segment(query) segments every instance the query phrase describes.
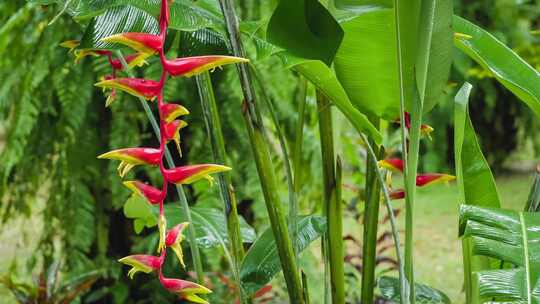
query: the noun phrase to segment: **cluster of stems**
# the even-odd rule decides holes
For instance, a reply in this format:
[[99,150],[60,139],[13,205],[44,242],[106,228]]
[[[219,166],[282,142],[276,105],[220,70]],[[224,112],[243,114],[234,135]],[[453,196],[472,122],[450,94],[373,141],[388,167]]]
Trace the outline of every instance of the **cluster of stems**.
[[[123,184],[142,197],[150,204],[159,206],[158,228],[159,232],[158,256],[137,254],[124,257],[119,261],[132,267],[128,274],[131,278],[137,272],[156,272],[162,286],[182,299],[197,303],[207,303],[200,296],[211,292],[208,288],[193,282],[165,277],[162,268],[167,255],[167,247],[174,251],[180,264],[185,268],[182,251],[183,231],[190,222],[181,223],[167,230],[167,221],[164,205],[167,195],[167,188],[169,184],[183,185],[206,179],[212,183],[213,179],[210,174],[228,171],[229,167],[212,164],[189,165],[170,168],[166,168],[165,161],[167,150],[167,143],[174,141],[180,150],[180,130],[187,125],[184,121],[176,118],[189,114],[188,110],[179,104],[167,103],[163,96],[164,87],[169,76],[174,77],[189,77],[203,73],[226,64],[248,61],[242,58],[226,56],[200,56],[179,58],[172,60],[167,59],[164,48],[169,21],[169,1],[162,0],[159,19],[160,34],[156,35],[145,33],[122,33],[104,38],[103,41],[127,46],[136,49],[135,53],[124,58],[114,59],[110,50],[91,49],[77,50],[78,41],[67,41],[62,45],[73,49],[78,60],[87,55],[107,56],[113,72],[95,85],[112,90],[106,101],[108,107],[115,98],[117,89],[121,90],[149,101],[156,99],[159,115],[159,148],[142,147],[118,149],[103,154],[97,157],[121,161],[117,171],[122,178],[136,165],[158,166],[162,177],[162,185],[160,189],[140,181],[127,181]],[[125,68],[143,64],[146,58],[158,53],[162,71],[159,81],[131,77],[117,78],[117,72]]]

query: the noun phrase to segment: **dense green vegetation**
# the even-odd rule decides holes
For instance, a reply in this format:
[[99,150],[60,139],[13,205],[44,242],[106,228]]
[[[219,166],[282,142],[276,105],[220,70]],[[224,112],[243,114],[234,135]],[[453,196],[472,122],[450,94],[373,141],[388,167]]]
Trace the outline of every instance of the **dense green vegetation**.
[[[462,275],[474,277],[463,267],[458,229],[460,204],[508,208],[523,212],[540,150],[539,89],[538,24],[540,5],[530,1],[455,1],[453,12],[490,32],[498,40],[478,41],[474,26],[452,15],[452,0],[432,5],[435,23],[431,28],[423,5],[416,19],[410,17],[407,5],[392,11],[393,1],[287,1],[177,0],[171,7],[171,20],[165,47],[168,58],[215,54],[250,58],[251,63],[240,66],[246,78],[231,65],[190,78],[169,78],[164,89],[164,100],[181,104],[191,111],[181,132],[181,157],[173,144],[168,145],[176,165],[215,163],[230,165],[234,170],[216,178],[217,186],[202,182],[184,186],[197,242],[184,242],[186,270],[171,258],[163,265],[166,275],[201,282],[214,291],[207,298],[212,303],[250,302],[247,298],[258,291],[256,302],[267,299],[272,303],[305,301],[306,287],[312,303],[360,303],[384,297],[404,303],[415,303],[399,296],[407,293],[403,279],[412,280],[413,267],[417,282],[442,290],[456,304],[466,300],[476,304],[500,294],[478,294]],[[119,90],[116,102],[105,108],[106,95],[93,84],[112,71],[106,56],[88,56],[76,62],[73,52],[59,46],[64,40],[81,39],[80,49],[121,49],[124,55],[131,50],[101,43],[100,38],[127,31],[158,32],[159,1],[119,1],[10,0],[0,3],[0,155],[1,239],[6,240],[0,247],[0,300],[39,294],[31,275],[52,279],[51,297],[81,303],[173,303],[175,298],[152,276],[138,275],[131,281],[118,259],[135,253],[154,254],[159,237],[156,211],[122,185],[114,163],[96,159],[98,155],[117,148],[159,145],[151,124],[138,99]],[[406,188],[405,200],[393,200],[399,233],[393,233],[380,181],[385,176],[372,161],[370,151],[379,160],[399,156],[407,159],[404,182],[396,172],[391,190]],[[417,172],[441,172],[457,175],[459,183],[414,189]],[[147,65],[128,71],[138,78],[158,79],[161,72],[159,56],[147,57]],[[169,189],[166,207],[170,222],[179,223],[184,215],[177,192]],[[128,177],[160,185],[162,176],[154,168],[136,167]],[[243,52],[235,45],[233,17],[227,8],[235,7],[239,20]],[[234,220],[229,209],[231,201],[237,201],[240,239],[234,239]],[[405,129],[403,106],[411,113],[410,141],[401,137]],[[397,278],[386,291],[378,288],[375,280],[385,275]],[[193,245],[200,250],[204,279],[197,273]],[[473,85],[471,96],[455,95],[465,80]],[[467,255],[476,270],[490,268],[476,256]],[[474,180],[471,163],[484,168],[482,181]],[[395,255],[395,236],[401,237],[403,257]],[[433,127],[430,140],[420,132],[421,123]],[[504,175],[515,168],[528,172],[525,176]],[[363,13],[367,2],[384,7]],[[490,166],[497,177],[500,199],[491,176]],[[403,48],[390,48],[398,35]],[[421,27],[418,38],[407,27]],[[512,256],[500,259],[506,263],[518,260]],[[382,25],[390,29],[374,36]],[[156,103],[148,103],[157,117]],[[370,48],[357,48],[370,40]],[[394,27],[394,16],[403,17]],[[452,30],[465,35],[452,37]],[[502,42],[512,49],[502,50]],[[478,50],[480,59],[470,54]],[[520,62],[518,55],[532,66]]]

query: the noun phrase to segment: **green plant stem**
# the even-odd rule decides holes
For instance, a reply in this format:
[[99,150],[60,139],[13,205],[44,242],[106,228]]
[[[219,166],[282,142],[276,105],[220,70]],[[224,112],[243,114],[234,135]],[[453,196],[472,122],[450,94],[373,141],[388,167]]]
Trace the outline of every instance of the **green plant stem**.
[[[211,79],[209,72],[205,72],[195,77],[198,89],[205,122],[211,144],[214,161],[219,164],[229,165],[225,148],[225,144]],[[239,268],[245,253],[244,251],[242,237],[240,231],[240,224],[237,212],[236,196],[231,181],[230,175],[226,174],[219,174],[217,180],[222,200],[223,201],[229,239],[233,256],[233,260],[232,267],[242,302],[245,303],[248,297],[245,297],[240,287]]]
[[[277,246],[281,264],[288,290],[290,302],[294,304],[299,303],[304,303],[301,281],[298,271],[293,247],[290,239],[286,220],[279,197],[277,183],[270,155],[270,150],[267,141],[261,115],[256,106],[254,95],[255,91],[252,85],[248,67],[246,64],[237,64],[244,100],[242,105],[244,121],[248,132],[250,143],[255,161],[273,233]],[[220,6],[224,16],[231,45],[234,55],[238,57],[245,57],[238,27],[238,20],[235,11],[233,0],[220,0]]]
[[344,288],[343,247],[342,226],[341,187],[340,183],[341,177],[341,166],[339,165],[337,171],[335,165],[332,114],[330,103],[326,97],[321,93],[317,91],[317,104],[318,108],[321,149],[323,173],[324,206],[327,222],[328,253],[330,270],[330,282],[332,303],[337,304],[342,304],[345,300]]
[[298,217],[297,194],[294,187],[293,175],[291,165],[290,158],[287,147],[285,137],[281,129],[278,118],[274,109],[274,105],[269,95],[266,90],[262,80],[256,68],[252,63],[250,65],[253,75],[260,89],[262,98],[266,105],[271,115],[272,120],[275,127],[281,150],[283,154],[283,159],[286,172],[286,177],[288,186],[289,206],[289,223],[291,231],[291,237],[296,258],[298,260],[298,242],[297,238],[298,234],[298,230],[297,217]]
[[[197,279],[199,283],[204,283],[204,273],[199,250],[196,239],[196,233],[193,225],[188,225],[187,230],[187,236],[189,243],[195,271],[197,275]],[[185,193],[181,185],[176,185],[177,193],[179,197],[180,205],[183,211],[182,216],[182,220],[191,223],[192,221],[189,207]],[[154,132],[157,138],[161,138],[159,126],[157,121],[149,106],[147,101],[139,97],[139,100],[150,122]],[[129,77],[134,77],[134,76],[120,50],[116,50],[116,54],[119,59],[120,60],[125,71]],[[174,168],[175,166],[172,156],[167,146],[165,146],[165,157],[169,168]]]
[[[368,157],[366,159],[366,193],[364,217],[363,230],[364,228],[362,255],[362,290],[361,295],[362,303],[374,303],[375,273],[377,253],[377,244],[379,217],[380,201],[380,195],[381,189],[377,177],[378,166],[374,165]],[[374,146],[374,151],[378,159],[381,157],[378,146]],[[379,123],[378,118],[370,118],[371,122],[377,127]],[[371,139],[370,143],[373,147],[374,143]]]
[[[400,245],[401,244],[395,216],[393,208],[391,205],[391,201],[388,189],[385,183],[384,178],[379,169],[373,173],[375,173],[383,194],[383,201],[385,204],[390,220],[391,228],[397,260],[400,286],[400,302],[403,304],[409,303],[409,294],[408,296],[409,288],[404,267],[404,260]],[[377,156],[370,142],[364,134],[360,134],[361,139],[365,144],[367,148],[367,157],[373,166],[377,168]]]

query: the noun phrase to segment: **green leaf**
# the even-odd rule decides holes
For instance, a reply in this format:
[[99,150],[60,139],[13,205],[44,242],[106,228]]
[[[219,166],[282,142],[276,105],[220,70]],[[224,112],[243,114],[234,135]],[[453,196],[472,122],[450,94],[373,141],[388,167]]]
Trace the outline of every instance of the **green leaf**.
[[485,301],[501,303],[540,303],[539,291],[540,287],[540,264],[538,260],[540,256],[540,232],[540,218],[537,213],[521,212],[491,208],[485,208],[463,204],[460,208],[460,236],[471,240],[473,254],[497,259],[511,264],[515,267],[502,269],[488,270],[482,270],[475,273],[475,280],[480,298]]
[[[352,102],[360,111],[390,120],[396,119],[399,115],[399,89],[395,19],[393,9],[380,9],[362,13],[341,23],[345,34],[344,38],[335,59],[335,68],[337,77],[344,87]],[[431,110],[435,104],[443,99],[446,85],[450,69],[452,44],[451,18],[452,12],[450,1],[438,1],[435,10],[435,22],[433,26],[433,34],[430,45],[426,81],[426,92],[424,104],[424,112]],[[406,107],[409,112],[411,99],[407,99]],[[410,64],[414,65],[415,61]]]
[[[195,2],[188,0],[175,0],[170,6],[170,28],[185,31],[193,31],[212,27],[222,27],[223,23],[219,11],[211,10],[212,6],[207,3],[209,1],[199,1]],[[78,19],[86,19],[100,15],[109,9],[132,7],[143,11],[157,19],[160,11],[160,0],[147,0],[143,1],[137,0],[82,0],[74,13],[74,17]]]
[[468,35],[467,36],[459,35],[455,37],[454,41],[456,46],[478,63],[484,68],[490,71],[499,82],[512,92],[530,107],[536,115],[540,116],[540,76],[538,72],[509,48],[486,31],[472,23],[460,17],[454,16],[454,26],[456,33]]
[[106,11],[105,13],[94,18],[87,27],[81,41],[80,48],[85,49],[100,48],[105,49],[110,48],[114,48],[114,44],[102,42],[101,39],[111,35],[126,32],[143,32],[157,34],[159,31],[158,23],[154,17],[146,12],[137,8],[129,6],[125,6],[121,7],[114,7]]
[[[267,228],[254,243],[248,251],[241,266],[240,272],[241,286],[245,293],[249,295],[253,294],[266,284],[281,270],[281,266],[275,241],[271,228]],[[311,215],[302,217],[298,220],[298,251],[300,252],[306,248],[313,241],[320,237],[326,229],[326,219],[320,216]]]
[[382,140],[382,136],[375,126],[368,120],[366,116],[353,106],[347,94],[331,69],[321,61],[317,60],[310,60],[297,58],[285,54],[281,55],[288,67],[300,73],[316,86],[348,119],[358,132],[364,133],[371,138],[379,145]]
[[[441,291],[426,285],[418,283],[415,283],[415,299],[417,303],[436,304],[442,303],[443,304],[450,304],[451,302],[447,295]],[[378,279],[378,286],[380,290],[382,297],[387,300],[397,303],[399,303],[401,299],[400,294],[400,290],[399,279],[393,277],[383,276]]]
[[[220,246],[228,243],[228,236],[225,219],[222,211],[215,208],[191,207],[192,224],[196,231],[198,245],[205,248]],[[145,227],[149,228],[156,225],[160,209],[156,206],[152,206],[143,198],[138,195],[133,195],[128,200],[124,206],[124,213],[127,218],[134,219],[135,228],[141,230]],[[182,209],[178,206],[169,204],[164,206],[164,211],[167,218],[167,227],[170,228],[182,222]],[[247,224],[244,219],[240,217],[240,228],[242,236],[244,242],[251,243],[255,241],[256,235],[254,229]]]
[[[458,92],[455,98],[454,127],[454,154],[460,204],[500,208],[500,200],[493,175],[486,160],[483,155],[474,130],[468,111],[468,103],[469,97],[472,87],[469,83],[465,83]],[[463,252],[465,285],[467,300],[471,303],[477,303],[477,294],[473,292],[473,272],[479,270],[491,268],[491,264],[488,258],[484,257],[476,257],[472,256],[472,248],[469,240],[462,240]]]
[[280,47],[285,49],[294,56],[303,58],[320,60],[330,65],[334,57],[343,37],[343,31],[335,19],[318,0],[281,0],[273,13],[268,25],[267,34],[268,41]]
[[497,208],[501,206],[500,200],[493,175],[486,160],[483,155],[474,130],[468,111],[468,105],[469,97],[472,87],[469,83],[465,83],[458,92],[455,98],[454,129],[454,144],[455,166],[456,170],[458,187],[460,195],[460,203],[470,205],[486,207],[493,207]]

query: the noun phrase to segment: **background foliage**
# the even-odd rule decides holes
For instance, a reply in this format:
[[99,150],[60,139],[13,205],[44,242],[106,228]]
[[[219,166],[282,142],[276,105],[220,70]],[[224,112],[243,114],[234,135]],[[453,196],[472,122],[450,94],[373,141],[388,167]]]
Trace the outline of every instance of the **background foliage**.
[[[137,251],[148,252],[158,237],[144,230],[139,234],[134,233],[132,221],[124,217],[123,206],[130,194],[120,184],[113,164],[96,160],[97,154],[119,147],[156,143],[136,99],[123,94],[111,108],[104,108],[105,96],[92,84],[110,71],[105,58],[88,58],[77,64],[67,50],[58,46],[59,42],[81,37],[87,21],[74,22],[67,14],[48,24],[63,7],[59,5],[44,6],[48,1],[7,0],[0,3],[0,184],[2,238],[11,235],[10,246],[0,246],[0,255],[8,261],[0,263],[0,272],[20,282],[31,282],[31,276],[59,261],[62,278],[67,280],[96,269],[104,269],[99,278],[82,299],[87,303],[99,301],[126,303],[126,299],[172,299],[145,276],[129,281],[115,259]],[[531,159],[540,155],[540,137],[533,130],[540,130],[540,123],[528,109],[481,68],[456,52],[448,93],[454,84],[466,79],[475,86],[470,110],[485,156],[494,168],[501,170],[513,159]],[[212,74],[229,156],[234,167],[233,179],[239,200],[239,213],[260,233],[267,225],[262,197],[241,117],[240,104],[242,97],[234,69],[228,68]],[[540,68],[538,33],[530,31],[539,24],[540,5],[533,1],[456,1],[456,13],[484,27],[516,51],[535,67]],[[296,109],[300,93],[300,77],[285,68],[278,57],[269,57],[255,62],[276,108],[290,148],[295,142]],[[166,98],[183,102],[190,110],[183,149],[186,155],[180,162],[206,162],[211,156],[194,79],[175,79],[168,82]],[[361,174],[363,150],[343,119],[336,119],[337,149],[348,161],[344,170],[348,221],[361,221],[364,178]],[[313,213],[322,195],[319,174],[321,170],[317,143],[318,133],[314,92],[310,88],[302,154],[304,168],[301,179],[309,182],[301,189],[300,202],[302,213]],[[452,101],[449,93],[448,101],[440,103],[427,118],[436,131],[432,141],[423,145],[423,171],[448,171],[452,169]],[[253,21],[267,20],[275,4],[271,1],[237,0],[242,20]],[[192,205],[221,208],[216,189],[209,190],[206,184],[200,183],[189,188],[188,199]],[[226,264],[212,248],[204,251],[206,269],[220,270]],[[347,280],[358,285],[360,266],[352,254],[346,268]],[[212,281],[216,298],[228,295],[226,279],[213,276]],[[179,37],[171,47],[171,52],[187,53],[196,51],[182,44],[190,37]],[[274,165],[283,172],[278,141],[272,133]],[[302,262],[317,273],[316,252],[309,252]],[[265,52],[261,44],[251,43],[247,51],[253,59]],[[386,127],[388,147],[397,139],[394,125]],[[285,176],[280,174],[282,202],[287,202]],[[283,284],[276,283],[272,294],[277,297],[283,296]],[[160,71],[147,67],[144,75],[155,79]],[[154,178],[151,173],[141,169],[134,173],[140,177]],[[322,293],[316,282],[310,282],[312,292]],[[192,37],[208,37],[199,30]],[[348,291],[348,298],[356,299],[355,291]],[[269,119],[266,124],[274,132]]]

